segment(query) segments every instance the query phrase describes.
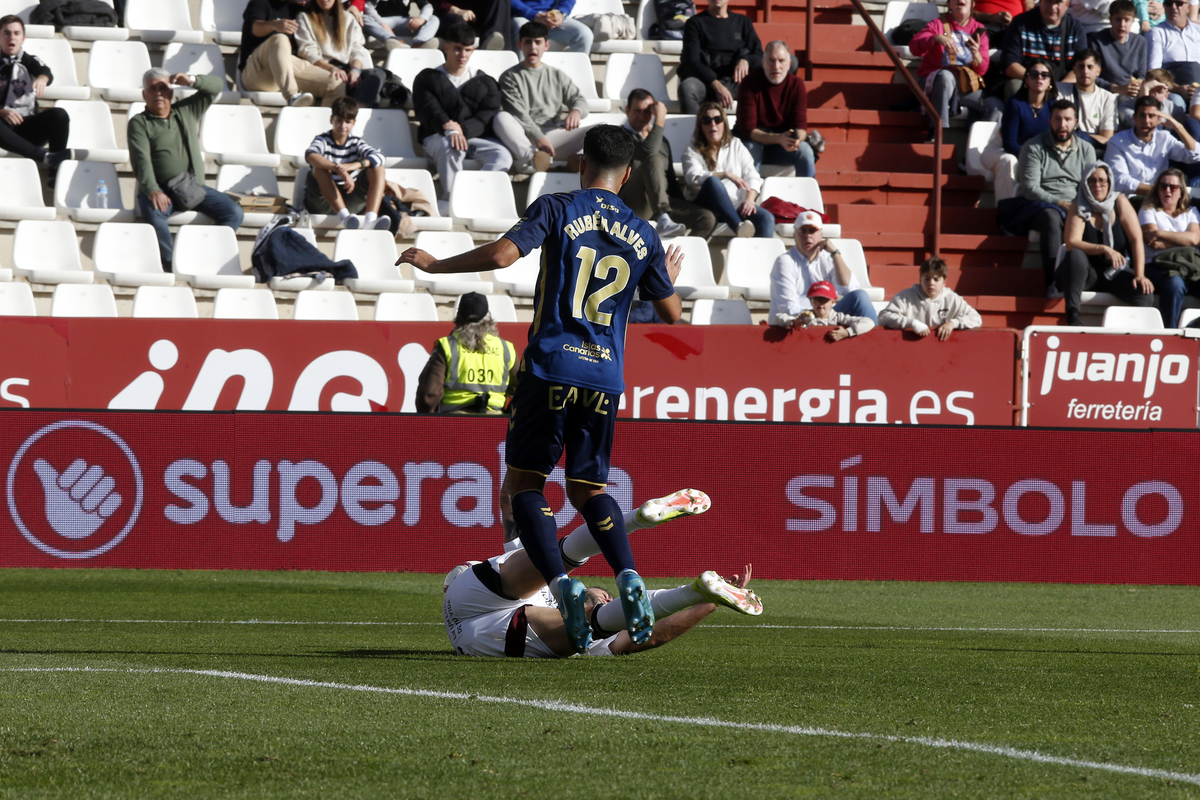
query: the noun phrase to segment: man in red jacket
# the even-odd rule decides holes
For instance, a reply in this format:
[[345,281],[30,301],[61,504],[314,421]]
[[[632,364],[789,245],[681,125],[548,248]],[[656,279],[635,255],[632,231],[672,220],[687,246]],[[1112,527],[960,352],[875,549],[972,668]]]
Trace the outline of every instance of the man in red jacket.
[[760,170],[762,163],[793,166],[798,177],[813,177],[815,173],[815,159],[813,151],[807,142],[807,104],[805,83],[797,76],[789,73],[791,66],[791,54],[785,42],[777,40],[769,43],[764,51],[761,68],[751,70],[743,81],[739,93],[735,132],[745,143]]

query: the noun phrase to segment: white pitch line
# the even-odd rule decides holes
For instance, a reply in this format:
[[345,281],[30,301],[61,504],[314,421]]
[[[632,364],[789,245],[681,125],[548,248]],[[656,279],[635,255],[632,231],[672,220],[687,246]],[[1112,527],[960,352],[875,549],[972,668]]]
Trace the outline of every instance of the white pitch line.
[[290,620],[178,620],[156,619],[102,619],[66,618],[64,619],[0,619],[0,624],[10,623],[87,624],[167,624],[190,625],[269,625],[292,626],[310,625],[319,626],[411,626],[444,625],[440,622],[399,622],[377,621],[316,621]]
[[329,682],[227,671],[160,668],[31,667],[0,669],[4,672],[57,673],[181,674],[231,679],[306,688],[319,688],[424,698],[471,701],[527,707],[555,712],[707,727],[780,733],[802,736],[881,741],[993,755],[1019,760],[1179,782],[1200,786],[1200,775],[1055,756],[1031,750],[949,739],[837,731],[817,727],[728,721],[709,717],[690,717],[662,715],[595,707],[549,700],[529,700],[462,693]]

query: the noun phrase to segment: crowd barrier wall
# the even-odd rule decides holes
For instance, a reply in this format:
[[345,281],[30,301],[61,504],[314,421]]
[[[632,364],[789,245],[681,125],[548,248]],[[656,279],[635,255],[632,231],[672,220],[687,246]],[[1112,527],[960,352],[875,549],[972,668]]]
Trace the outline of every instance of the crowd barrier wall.
[[[704,489],[714,500],[710,512],[633,534],[633,549],[647,576],[690,576],[708,568],[733,573],[749,562],[761,578],[791,579],[952,580],[1200,584],[1200,489],[1185,465],[1193,461],[1195,434],[1184,431],[1096,431],[975,427],[771,424],[619,420],[609,489],[625,509],[684,486]],[[467,559],[482,559],[501,551],[503,536],[497,497],[504,469],[504,419],[292,413],[81,412],[0,410],[0,466],[6,464],[5,509],[0,514],[0,566],[207,569],[295,569],[441,572]],[[549,478],[547,497],[561,531],[582,522],[564,498],[561,469]],[[605,574],[604,564],[587,565],[587,574]]]

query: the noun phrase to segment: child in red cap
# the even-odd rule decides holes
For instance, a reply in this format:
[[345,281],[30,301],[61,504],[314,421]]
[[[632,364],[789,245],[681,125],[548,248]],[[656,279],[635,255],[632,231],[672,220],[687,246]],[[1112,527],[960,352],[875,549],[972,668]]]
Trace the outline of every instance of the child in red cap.
[[836,289],[830,281],[816,281],[810,288],[807,295],[812,307],[812,311],[806,310],[793,322],[793,326],[835,326],[824,335],[827,342],[836,342],[849,337],[863,334],[875,327],[875,323],[868,317],[856,316],[833,310],[838,298]]

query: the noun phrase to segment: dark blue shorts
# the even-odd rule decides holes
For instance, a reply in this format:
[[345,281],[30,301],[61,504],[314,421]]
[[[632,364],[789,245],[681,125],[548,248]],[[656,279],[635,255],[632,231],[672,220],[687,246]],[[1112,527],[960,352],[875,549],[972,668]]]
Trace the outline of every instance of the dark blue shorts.
[[512,417],[507,431],[505,461],[510,468],[549,476],[566,449],[565,473],[568,479],[604,486],[607,480],[619,395],[544,381],[526,370],[519,377],[511,405]]

